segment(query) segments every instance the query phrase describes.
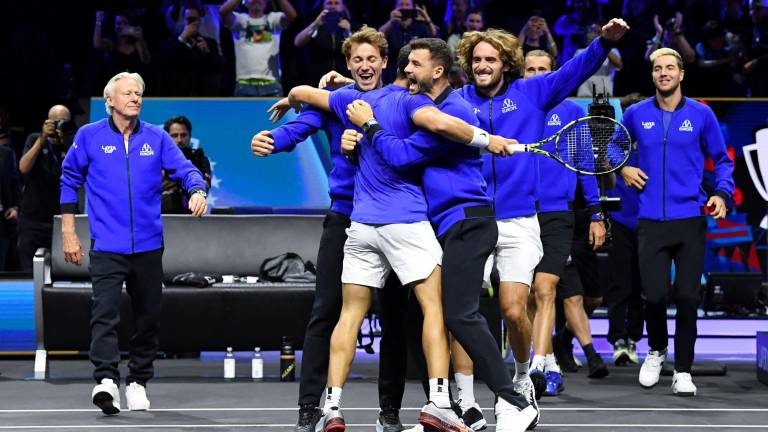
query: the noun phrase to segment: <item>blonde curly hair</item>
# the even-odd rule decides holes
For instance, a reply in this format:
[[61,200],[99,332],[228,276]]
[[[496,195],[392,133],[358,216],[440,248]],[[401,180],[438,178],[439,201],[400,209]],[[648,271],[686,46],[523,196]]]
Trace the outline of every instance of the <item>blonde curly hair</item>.
[[504,65],[509,67],[509,70],[504,72],[504,78],[509,81],[520,76],[524,65],[523,53],[517,37],[507,31],[496,29],[489,29],[485,31],[473,31],[464,33],[457,50],[458,58],[460,64],[471,81],[474,81],[472,70],[472,66],[473,52],[476,45],[481,42],[486,42],[499,52],[501,61]]

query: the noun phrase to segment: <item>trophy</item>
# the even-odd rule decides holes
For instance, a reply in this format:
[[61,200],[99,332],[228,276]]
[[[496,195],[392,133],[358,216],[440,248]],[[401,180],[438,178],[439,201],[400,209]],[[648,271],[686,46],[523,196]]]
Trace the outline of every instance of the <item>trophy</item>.
[[[756,143],[743,146],[743,151],[745,159],[751,178],[756,189],[764,200],[768,203],[768,128],[764,128],[756,132]],[[768,215],[761,220],[760,227],[764,229],[768,229]],[[757,166],[756,166],[751,152],[756,152]]]

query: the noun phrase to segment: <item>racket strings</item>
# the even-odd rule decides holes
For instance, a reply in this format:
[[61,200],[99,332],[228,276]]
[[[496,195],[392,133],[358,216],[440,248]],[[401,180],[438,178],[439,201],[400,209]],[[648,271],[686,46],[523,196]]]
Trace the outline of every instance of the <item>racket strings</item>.
[[562,135],[557,146],[557,156],[563,160],[566,164],[580,171],[596,173],[603,173],[612,171],[619,167],[627,158],[631,149],[631,142],[625,128],[608,119],[592,118],[577,122]]

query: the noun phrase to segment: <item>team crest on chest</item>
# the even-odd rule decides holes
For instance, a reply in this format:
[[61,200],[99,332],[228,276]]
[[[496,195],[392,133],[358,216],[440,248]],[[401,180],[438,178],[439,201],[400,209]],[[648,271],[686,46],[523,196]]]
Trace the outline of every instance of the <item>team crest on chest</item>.
[[515,110],[517,110],[517,107],[514,101],[513,102],[510,98],[506,98],[503,100],[502,107],[502,113],[506,113]]
[[685,119],[679,129],[679,131],[692,132],[693,132],[693,127],[690,121],[691,120]]

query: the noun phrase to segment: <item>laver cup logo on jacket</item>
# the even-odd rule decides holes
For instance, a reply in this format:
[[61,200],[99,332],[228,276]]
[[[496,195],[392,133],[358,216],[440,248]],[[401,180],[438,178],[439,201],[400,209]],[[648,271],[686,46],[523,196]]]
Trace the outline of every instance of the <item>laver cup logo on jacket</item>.
[[140,152],[140,156],[150,156],[154,155],[154,152],[152,148],[148,143],[144,143],[142,147]]

